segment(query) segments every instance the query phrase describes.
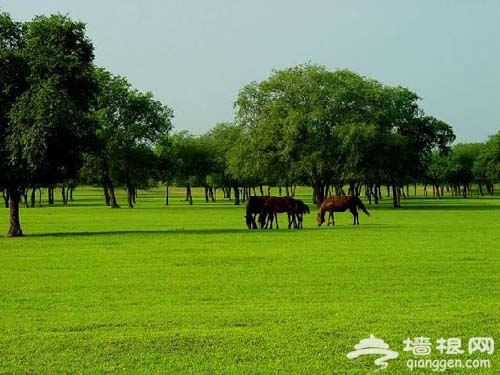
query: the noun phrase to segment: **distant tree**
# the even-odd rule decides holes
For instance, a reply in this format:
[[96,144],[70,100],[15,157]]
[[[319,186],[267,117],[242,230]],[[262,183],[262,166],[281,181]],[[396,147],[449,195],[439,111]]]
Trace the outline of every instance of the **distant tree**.
[[166,135],[162,136],[155,145],[154,151],[157,158],[157,163],[158,180],[162,182],[165,186],[165,205],[169,205],[169,188],[175,179],[176,173],[175,156],[170,133]]
[[135,194],[138,183],[146,178],[145,173],[149,172],[152,178],[154,171],[151,167],[154,163],[153,145],[172,130],[171,120],[173,117],[173,110],[154,99],[150,92],[142,93],[132,88],[125,78],[114,75],[99,67],[95,72],[99,86],[99,92],[97,104],[95,108],[98,124],[97,133],[98,146],[96,150],[97,160],[94,160],[94,165],[98,170],[105,194],[106,203],[112,207],[119,207],[114,190],[116,184],[126,185],[128,196],[128,207],[133,208]]
[[182,131],[173,135],[170,139],[171,143],[171,152],[172,162],[175,167],[174,171],[175,181],[181,185],[186,186],[186,200],[191,205],[193,204],[192,189],[193,186],[204,186],[207,176],[211,170],[210,154],[208,150],[200,139],[192,135],[186,131]]
[[13,22],[7,14],[1,14],[0,19],[0,49],[2,69],[2,94],[0,116],[1,148],[3,171],[3,179],[10,198],[10,228],[7,236],[22,236],[19,215],[19,204],[22,191],[31,183],[42,181],[55,182],[73,178],[81,165],[81,155],[91,141],[94,127],[89,108],[95,96],[96,88],[93,73],[93,48],[85,33],[85,25],[80,22],[74,22],[66,16],[58,15],[36,17],[30,22],[23,24]]
[[488,138],[490,139],[482,145],[474,162],[473,169],[474,176],[479,186],[479,191],[481,195],[483,194],[482,187],[484,185],[486,186],[487,190],[490,194],[494,194],[493,185],[500,180],[500,132]]
[[469,143],[467,144],[458,144],[453,147],[451,152],[448,156],[446,174],[446,180],[452,187],[455,194],[462,194],[466,199],[471,190],[471,185],[474,180],[474,165],[484,144],[477,143]]
[[213,158],[214,167],[210,178],[220,186],[231,188],[234,192],[234,201],[236,205],[240,204],[239,188],[243,186],[253,186],[261,182],[264,176],[261,172],[259,161],[255,154],[251,139],[242,127],[235,124],[227,123],[219,123],[212,129],[203,136],[206,142],[210,145]]
[[433,151],[433,152],[427,167],[426,173],[424,177],[424,188],[427,195],[427,185],[430,184],[433,190],[433,196],[437,197],[441,197],[441,192],[445,183],[447,183],[447,173],[448,163],[449,159],[448,154],[442,153],[437,150]]

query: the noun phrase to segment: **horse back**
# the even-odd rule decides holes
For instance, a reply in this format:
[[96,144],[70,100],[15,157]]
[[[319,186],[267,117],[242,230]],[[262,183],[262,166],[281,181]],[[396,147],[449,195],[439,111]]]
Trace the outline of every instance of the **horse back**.
[[334,196],[327,198],[324,202],[326,211],[343,212],[357,205],[357,197],[344,195],[342,196]]
[[287,196],[283,197],[277,197],[271,196],[267,202],[266,204],[269,211],[280,213],[285,212],[293,212],[295,207],[295,199]]
[[246,203],[246,207],[247,213],[261,213],[261,212],[270,198],[270,196],[251,196],[247,199]]

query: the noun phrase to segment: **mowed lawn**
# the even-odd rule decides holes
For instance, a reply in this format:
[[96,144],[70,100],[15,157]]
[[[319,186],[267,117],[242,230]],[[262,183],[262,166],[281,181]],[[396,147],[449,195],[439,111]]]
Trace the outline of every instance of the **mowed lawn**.
[[[21,220],[25,238],[5,238],[8,227],[8,209],[0,210],[0,374],[369,374],[380,368],[373,361],[381,356],[369,355],[350,360],[346,356],[359,342],[373,334],[400,354],[380,374],[431,374],[431,369],[409,371],[406,361],[417,358],[404,348],[403,339],[425,337],[432,341],[432,352],[425,359],[490,359],[491,369],[451,369],[447,373],[500,374],[500,199],[403,199],[403,209],[392,209],[388,198],[378,206],[368,206],[370,217],[360,213],[361,226],[353,227],[350,213],[336,214],[336,227],[316,227],[316,207],[304,219],[304,230],[286,230],[286,216],[280,215],[280,230],[247,230],[244,220],[244,206],[235,206],[219,196],[220,202],[207,204],[198,197],[192,207],[181,201],[180,189],[164,207],[162,191],[140,192],[136,209],[104,207],[100,190],[77,188],[74,202],[67,206],[21,209]],[[469,338],[492,337],[497,345],[493,354],[467,352]],[[440,354],[435,341],[441,338],[461,338],[463,355]],[[300,196],[310,204],[310,189],[303,189]],[[126,202],[122,191],[119,203]]]

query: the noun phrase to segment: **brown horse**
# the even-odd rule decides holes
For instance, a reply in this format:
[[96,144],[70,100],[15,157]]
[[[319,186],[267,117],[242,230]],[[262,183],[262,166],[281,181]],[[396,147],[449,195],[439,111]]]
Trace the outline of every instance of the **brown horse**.
[[290,229],[292,225],[295,221],[295,213],[296,199],[287,196],[285,197],[275,197],[271,196],[264,205],[262,213],[259,218],[261,228],[265,227],[266,228],[269,226],[272,230],[273,220],[275,220],[276,224],[276,228],[279,229],[278,220],[278,213],[288,213],[288,228]]
[[334,212],[345,212],[348,208],[353,215],[354,221],[353,225],[358,224],[359,226],[359,217],[358,213],[357,208],[360,208],[365,214],[370,215],[366,208],[359,197],[355,196],[334,196],[326,199],[320,204],[320,209],[317,215],[317,222],[320,227],[325,221],[325,212],[329,212],[328,225],[330,225],[330,218],[332,222],[332,226],[335,225],[334,216]]
[[245,217],[247,226],[250,229],[257,229],[257,225],[255,219],[256,216],[262,214],[265,204],[269,200],[270,196],[250,196],[246,202],[246,213]]

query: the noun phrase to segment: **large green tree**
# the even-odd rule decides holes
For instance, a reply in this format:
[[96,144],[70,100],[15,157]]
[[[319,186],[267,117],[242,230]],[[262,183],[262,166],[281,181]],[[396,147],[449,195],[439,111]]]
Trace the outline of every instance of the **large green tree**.
[[85,25],[62,15],[38,16],[31,21],[24,24],[14,23],[7,14],[1,14],[0,19],[0,49],[2,69],[2,85],[0,118],[2,135],[0,147],[2,159],[2,183],[8,191],[10,199],[10,221],[9,236],[22,236],[22,231],[19,218],[19,205],[21,190],[30,183],[45,181],[55,182],[74,177],[81,164],[81,155],[87,144],[91,143],[93,132],[93,123],[89,110],[95,95],[96,87],[93,72],[93,46],[85,34]]
[[102,68],[97,68],[95,72],[99,87],[99,93],[95,111],[98,124],[96,133],[97,137],[97,146],[93,156],[89,157],[87,167],[94,168],[96,174],[100,176],[106,199],[106,203],[112,207],[119,207],[113,187],[118,184],[126,186],[128,194],[128,206],[132,208],[134,204],[134,198],[137,187],[147,179],[146,170],[151,173],[149,177],[154,177],[153,169],[154,159],[153,147],[163,137],[171,131],[172,127],[173,110],[155,99],[150,92],[142,93],[132,87],[125,78],[114,75]]
[[307,64],[288,69],[275,71],[266,81],[249,83],[241,90],[235,103],[237,123],[250,133],[254,147],[252,152],[269,163],[269,174],[278,172],[285,182],[304,182],[313,186],[313,198],[316,203],[321,202],[327,193],[328,186],[372,182],[392,184],[394,193],[394,206],[399,206],[399,186],[409,179],[422,173],[428,156],[435,147],[444,148],[454,139],[451,127],[443,122],[426,115],[418,105],[419,97],[406,88],[385,86],[374,80],[368,79],[348,70],[330,71],[321,66]]

